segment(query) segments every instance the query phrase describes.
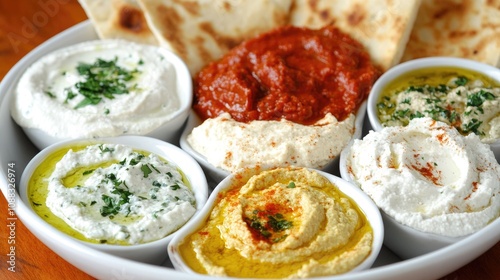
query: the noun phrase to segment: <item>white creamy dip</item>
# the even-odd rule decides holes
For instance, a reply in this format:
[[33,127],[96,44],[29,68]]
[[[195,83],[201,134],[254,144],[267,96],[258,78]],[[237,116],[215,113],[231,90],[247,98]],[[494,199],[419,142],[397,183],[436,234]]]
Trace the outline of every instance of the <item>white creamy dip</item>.
[[332,161],[350,141],[355,130],[354,125],[355,117],[352,113],[344,121],[340,122],[332,115],[328,114],[322,119],[313,125],[302,125],[285,120],[277,121],[253,121],[245,123],[235,121],[227,112],[217,117],[205,120],[202,124],[194,128],[186,139],[192,148],[207,158],[208,162],[216,167],[232,172],[257,166],[271,167],[298,166],[314,168],[322,168]]
[[387,127],[378,132],[371,132],[361,140],[355,140],[350,150],[346,154],[347,171],[353,179],[375,202],[384,212],[399,222],[421,231],[454,237],[467,235],[476,232],[500,216],[500,167],[488,145],[481,142],[478,136],[474,134],[463,136],[455,129],[442,122],[435,121],[430,118],[418,118],[412,120],[407,127]]
[[153,153],[148,155],[135,151],[131,147],[115,144],[101,144],[89,146],[78,151],[69,150],[57,164],[48,182],[48,192],[46,204],[51,211],[74,229],[80,232],[87,238],[107,243],[113,243],[138,244],[158,240],[175,231],[188,221],[196,211],[196,204],[194,195],[190,188],[183,182],[183,176],[175,166],[163,160]]
[[[68,138],[117,136],[123,134],[146,134],[170,120],[180,108],[180,102],[176,90],[176,73],[173,65],[165,59],[161,48],[119,40],[97,40],[78,44],[55,51],[43,57],[31,65],[22,76],[17,86],[11,109],[12,118],[22,127],[39,129],[53,137]],[[100,81],[101,87],[97,87]]]

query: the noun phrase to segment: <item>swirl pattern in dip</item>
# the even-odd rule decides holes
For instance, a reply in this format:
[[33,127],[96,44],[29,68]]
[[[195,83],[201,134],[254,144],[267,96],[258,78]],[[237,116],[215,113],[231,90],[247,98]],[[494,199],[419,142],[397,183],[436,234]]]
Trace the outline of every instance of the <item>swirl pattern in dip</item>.
[[179,247],[180,253],[191,268],[200,273],[222,276],[280,278],[297,278],[344,273],[352,269],[364,261],[371,252],[373,236],[373,231],[365,216],[354,202],[342,193],[326,178],[316,172],[301,168],[282,168],[269,171],[265,171],[253,176],[246,182],[236,181],[230,188],[218,194],[215,205],[206,223],[199,229],[187,237]]
[[435,121],[430,118],[416,118],[404,127],[388,127],[378,132],[371,132],[361,140],[355,140],[346,157],[347,171],[353,179],[375,202],[386,214],[392,217],[398,222],[421,231],[445,236],[456,237],[468,235],[477,231],[499,217],[500,213],[500,167],[488,145],[481,142],[478,136],[474,134],[463,136],[454,128],[442,122]]

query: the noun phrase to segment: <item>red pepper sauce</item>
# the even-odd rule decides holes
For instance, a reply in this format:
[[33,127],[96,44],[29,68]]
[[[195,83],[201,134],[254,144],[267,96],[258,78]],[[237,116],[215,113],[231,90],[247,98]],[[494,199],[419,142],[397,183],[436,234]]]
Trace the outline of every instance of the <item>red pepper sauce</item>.
[[355,113],[360,105],[367,97],[372,85],[382,72],[372,64],[368,53],[359,42],[332,26],[317,30],[288,26],[284,26],[246,41],[233,49],[219,60],[210,64],[199,72],[194,79],[194,102],[193,107],[202,119],[213,118],[227,111],[236,121],[245,122],[256,120],[278,120],[283,119],[302,124],[313,124],[330,112],[341,122],[351,113]]

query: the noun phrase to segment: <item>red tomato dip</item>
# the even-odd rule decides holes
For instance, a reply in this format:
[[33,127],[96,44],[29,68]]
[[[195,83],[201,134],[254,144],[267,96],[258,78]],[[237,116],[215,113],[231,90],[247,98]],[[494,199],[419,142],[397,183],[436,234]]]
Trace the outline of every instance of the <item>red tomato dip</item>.
[[302,124],[313,124],[330,112],[341,122],[351,113],[355,113],[362,102],[366,99],[371,87],[382,72],[371,61],[368,53],[361,44],[331,25],[318,30],[289,26],[284,26],[244,42],[230,51],[221,59],[208,65],[195,76],[194,83],[195,94],[193,107],[202,119],[213,118],[227,111],[236,121],[245,122],[256,120],[279,120],[283,119]]

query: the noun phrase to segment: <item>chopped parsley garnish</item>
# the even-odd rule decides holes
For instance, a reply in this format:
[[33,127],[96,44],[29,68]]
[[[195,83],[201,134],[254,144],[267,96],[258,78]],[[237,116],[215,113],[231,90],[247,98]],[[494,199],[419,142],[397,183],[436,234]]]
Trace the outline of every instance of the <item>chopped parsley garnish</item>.
[[161,183],[159,183],[159,182],[155,180],[156,181],[153,181],[152,185],[156,187],[161,187]]
[[45,95],[46,94],[51,98],[56,98],[56,96],[50,91],[44,91]]
[[161,209],[153,212],[153,216],[156,220],[158,217],[158,215],[156,215],[160,212],[164,211],[164,210],[162,207]]
[[285,220],[282,214],[278,213],[274,215],[275,216],[269,215],[268,218],[269,218],[268,223],[275,232],[283,231],[292,227],[293,225],[294,224],[290,221]]
[[413,85],[411,86],[407,89],[407,92],[415,91],[423,93],[421,92],[425,92],[424,91],[423,87],[420,87],[414,86]]
[[152,164],[150,164],[151,168],[152,168],[158,173],[162,173]]
[[[127,190],[118,188],[115,187],[110,193],[118,195],[118,197],[113,197],[103,194],[101,197],[105,205],[101,207],[100,212],[103,217],[110,216],[110,218],[115,215],[119,213],[121,209],[124,204],[129,203],[129,197],[133,194]],[[127,216],[130,211],[130,209],[127,209]]]
[[295,188],[296,186],[294,182],[293,181],[289,183],[287,187],[288,188]]
[[455,85],[459,86],[463,86],[467,84],[468,83],[468,79],[467,78],[463,76],[460,76],[454,81]]
[[103,144],[102,144],[98,146],[101,152],[102,153],[104,153],[109,152],[111,153],[115,150],[112,148],[106,147],[105,148]]
[[82,173],[82,175],[87,175],[93,173],[95,169],[89,169],[91,170],[87,170]]
[[152,173],[152,171],[150,167],[146,164],[144,164],[141,166],[141,170],[143,173],[144,178],[147,178],[150,173]]
[[420,112],[421,111],[417,111],[414,113],[410,114],[410,119],[419,118],[421,118],[425,116],[425,115]]
[[130,160],[129,164],[133,166],[139,163],[142,158],[143,160],[144,156],[143,154],[138,154],[137,157]]
[[129,87],[126,83],[132,80],[139,71],[137,69],[129,70],[123,68],[117,65],[117,56],[112,60],[105,60],[98,58],[93,64],[85,63],[80,63],[76,68],[79,74],[83,76],[84,80],[76,83],[75,87],[79,93],[85,98],[73,108],[76,109],[91,105],[99,104],[103,98],[114,99],[116,95],[129,93],[129,90],[136,86]]
[[411,103],[411,98],[406,98],[400,103],[405,104],[406,104],[410,105]]
[[70,100],[77,96],[78,95],[73,92],[74,91],[68,90],[67,93],[65,101],[65,103],[69,102],[67,101]]
[[270,241],[274,243],[279,242],[285,239],[287,235],[282,233],[284,231],[293,227],[293,222],[286,220],[282,214],[278,213],[273,215],[264,213],[258,210],[254,210],[251,218],[244,218],[249,227],[262,238]]
[[473,118],[470,122],[463,125],[463,127],[462,131],[465,133],[473,132],[474,133],[478,135],[482,135],[483,133],[478,130],[482,122],[477,119]]
[[480,91],[474,94],[469,95],[467,98],[467,106],[472,106],[476,107],[480,106],[487,100],[493,100],[495,99],[495,95],[494,95],[490,92],[482,90],[480,90]]

